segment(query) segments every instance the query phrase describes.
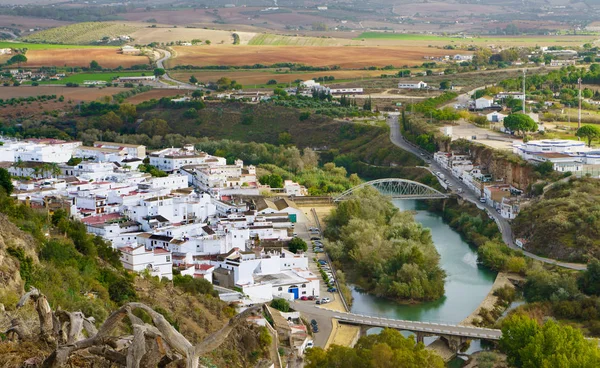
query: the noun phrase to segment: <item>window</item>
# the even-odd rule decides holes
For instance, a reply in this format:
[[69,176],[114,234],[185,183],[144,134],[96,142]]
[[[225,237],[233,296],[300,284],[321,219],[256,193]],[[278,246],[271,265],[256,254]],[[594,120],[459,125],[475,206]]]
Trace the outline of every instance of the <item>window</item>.
[[171,257],[170,256],[166,256],[166,262],[170,262],[171,261]]
[[279,286],[278,291],[282,291],[282,287],[280,287]]
[[306,288],[306,284],[302,284],[302,288]]
[[304,291],[303,290],[302,295],[306,295],[306,291]]

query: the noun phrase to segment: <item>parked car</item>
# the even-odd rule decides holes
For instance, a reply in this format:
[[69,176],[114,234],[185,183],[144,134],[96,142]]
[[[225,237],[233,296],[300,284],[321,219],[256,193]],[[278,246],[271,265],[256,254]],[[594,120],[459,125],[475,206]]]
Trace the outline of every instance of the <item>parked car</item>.
[[309,349],[314,347],[314,342],[311,340],[309,340],[306,345],[305,349]]
[[307,297],[309,301],[310,300],[311,301],[316,299],[319,297],[311,296],[313,295]]
[[317,305],[320,305],[321,303],[321,299],[317,299],[316,302]]
[[331,301],[330,298],[326,297],[325,297],[321,299],[321,304],[325,304],[330,302]]
[[311,325],[313,325],[313,326],[318,324],[316,320],[314,319],[311,320]]
[[479,199],[481,203],[485,203],[486,202],[486,198],[484,197],[482,197]]
[[321,250],[320,248],[313,251],[316,253],[323,253],[324,252],[322,248]]
[[337,289],[335,287],[331,287],[326,290],[329,292],[337,292]]
[[307,301],[305,300],[309,300],[307,296],[303,296],[299,298],[301,299],[299,300]]
[[313,236],[309,239],[312,240],[317,240],[317,241],[321,240],[321,238],[316,236]]
[[324,260],[319,260],[318,262],[322,265],[326,265],[328,263]]
[[314,325],[312,326],[313,332],[317,333],[319,330],[318,331],[318,326]]

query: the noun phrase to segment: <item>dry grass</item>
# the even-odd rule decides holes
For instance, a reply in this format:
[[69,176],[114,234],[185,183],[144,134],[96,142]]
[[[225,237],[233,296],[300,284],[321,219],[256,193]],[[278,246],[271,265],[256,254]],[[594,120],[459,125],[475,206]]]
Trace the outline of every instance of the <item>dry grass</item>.
[[251,65],[259,63],[268,65],[281,62],[299,63],[314,66],[331,66],[338,65],[344,68],[361,68],[371,66],[381,66],[392,65],[397,66],[422,64],[424,56],[440,56],[451,54],[446,50],[418,46],[402,47],[329,47],[307,46],[238,46],[228,45],[226,46],[210,46],[174,47],[177,57],[168,61],[168,66],[173,67],[177,65],[195,65],[199,66],[218,65],[227,65],[236,66]]
[[158,100],[164,97],[174,97],[178,95],[183,95],[186,91],[182,90],[170,89],[154,89],[147,92],[141,93],[126,99],[126,102],[136,104],[153,99],[157,99]]
[[44,95],[63,95],[65,98],[65,102],[69,100],[78,101],[93,101],[103,96],[112,95],[130,89],[117,87],[97,88],[86,88],[82,87],[78,88],[71,88],[48,85],[32,87],[34,86],[5,87],[0,87],[0,98],[5,99]]
[[200,82],[215,82],[222,77],[226,77],[236,81],[247,87],[257,84],[266,84],[269,80],[273,79],[280,83],[287,83],[292,82],[298,79],[305,80],[325,76],[334,76],[336,80],[358,79],[360,78],[377,77],[387,72],[379,70],[350,70],[317,72],[302,72],[278,73],[271,69],[266,70],[237,70],[219,71],[209,70],[189,72],[183,72],[169,73],[173,78],[187,82],[193,74]]
[[55,66],[60,67],[87,67],[93,59],[103,67],[108,68],[115,68],[119,66],[128,67],[139,64],[148,64],[149,60],[147,56],[139,55],[122,55],[117,48],[87,48],[85,49],[63,49],[41,50],[31,50],[27,52],[28,61],[25,65],[29,67]]

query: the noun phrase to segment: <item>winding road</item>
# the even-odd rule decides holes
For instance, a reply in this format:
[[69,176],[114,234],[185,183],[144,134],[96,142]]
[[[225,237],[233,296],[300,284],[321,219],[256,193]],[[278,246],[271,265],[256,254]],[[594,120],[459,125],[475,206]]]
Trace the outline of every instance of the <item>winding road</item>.
[[454,191],[461,187],[463,193],[457,195],[475,204],[479,208],[484,207],[489,215],[493,217],[500,230],[504,243],[512,249],[520,251],[527,257],[548,264],[556,265],[564,268],[581,271],[586,269],[587,265],[583,264],[563,262],[548,258],[538,256],[532,253],[528,252],[517,246],[514,242],[514,238],[511,226],[507,219],[503,218],[495,209],[487,204],[481,203],[476,195],[461,181],[452,175],[451,171],[443,167],[436,162],[432,160],[431,154],[419,147],[408,141],[401,135],[398,118],[400,113],[390,113],[388,119],[388,124],[390,127],[390,140],[394,145],[419,157],[427,157],[429,160],[429,166],[425,168],[433,173],[438,172],[442,172],[452,185],[451,189]]
[[188,83],[179,81],[174,79],[169,76],[167,70],[164,65],[164,62],[172,57],[171,52],[165,49],[158,49],[158,52],[163,54],[163,56],[156,60],[156,67],[161,68],[165,70],[165,74],[162,76],[160,78],[170,82],[174,84],[174,85],[167,84],[167,88],[188,89],[195,90],[200,88],[196,86]]

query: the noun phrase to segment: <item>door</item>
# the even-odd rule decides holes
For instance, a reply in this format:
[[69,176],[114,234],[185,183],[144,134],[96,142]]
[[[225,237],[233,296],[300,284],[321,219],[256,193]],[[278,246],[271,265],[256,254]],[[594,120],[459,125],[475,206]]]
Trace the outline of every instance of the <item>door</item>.
[[293,294],[294,295],[294,299],[298,299],[299,297],[299,290],[297,286],[293,286],[295,287],[290,287],[288,290],[288,292]]

